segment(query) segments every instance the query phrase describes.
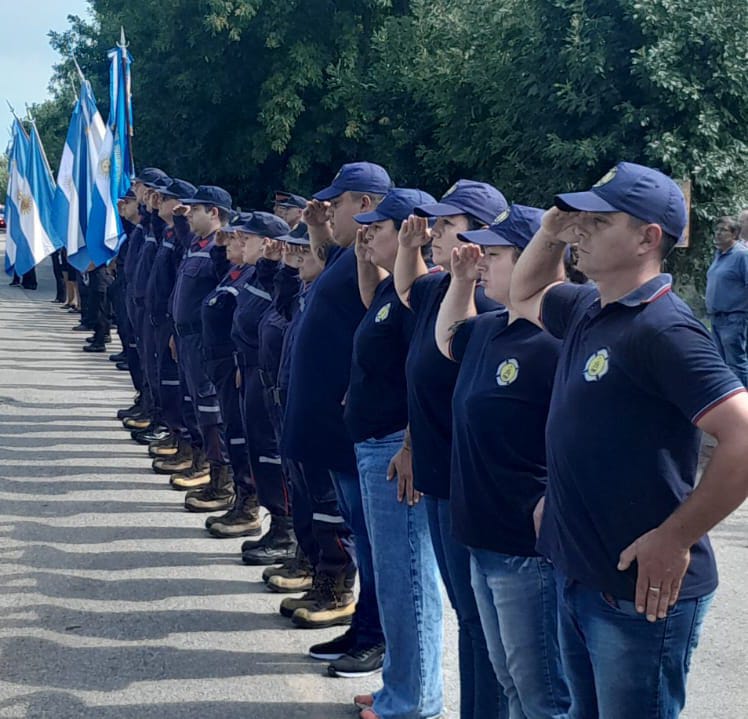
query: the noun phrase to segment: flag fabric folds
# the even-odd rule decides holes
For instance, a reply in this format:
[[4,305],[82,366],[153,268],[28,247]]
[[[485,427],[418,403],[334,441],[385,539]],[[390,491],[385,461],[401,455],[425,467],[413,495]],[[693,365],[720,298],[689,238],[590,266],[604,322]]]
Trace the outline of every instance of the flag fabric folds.
[[28,272],[61,245],[52,222],[52,212],[55,187],[38,132],[32,121],[30,138],[26,133],[17,118],[13,125],[8,194],[6,206],[9,210],[6,249],[6,270],[11,270],[20,276]]

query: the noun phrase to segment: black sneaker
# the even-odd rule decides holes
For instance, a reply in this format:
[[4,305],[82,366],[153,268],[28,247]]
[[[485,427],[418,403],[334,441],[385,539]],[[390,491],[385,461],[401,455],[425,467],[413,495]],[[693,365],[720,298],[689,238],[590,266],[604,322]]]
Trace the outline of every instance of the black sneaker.
[[106,348],[105,344],[88,344],[82,347],[83,351],[91,353],[102,353],[106,352]]
[[328,661],[336,661],[355,649],[356,641],[356,634],[353,628],[349,628],[345,633],[329,641],[316,644],[310,647],[309,654],[313,659]]
[[385,643],[380,643],[372,646],[356,648],[333,662],[328,667],[328,675],[332,677],[355,678],[369,676],[382,670],[385,651]]

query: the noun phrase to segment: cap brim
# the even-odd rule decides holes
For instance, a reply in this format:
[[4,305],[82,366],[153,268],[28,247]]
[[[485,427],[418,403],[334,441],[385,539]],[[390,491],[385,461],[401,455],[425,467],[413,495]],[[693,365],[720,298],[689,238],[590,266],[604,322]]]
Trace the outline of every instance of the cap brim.
[[503,237],[488,229],[481,229],[462,233],[458,233],[457,237],[461,240],[483,246],[514,246],[516,245]]
[[332,185],[314,194],[313,196],[314,200],[325,201],[333,199],[341,195],[346,191]]
[[201,199],[191,198],[180,198],[181,204],[188,205],[202,205],[210,207],[216,207],[230,213],[232,212],[231,208],[228,208],[222,205],[216,203]]
[[355,215],[353,219],[358,223],[363,225],[367,225],[376,222],[384,221],[392,218],[389,218],[376,210],[372,211]]
[[303,246],[310,246],[311,243],[309,239],[301,237],[295,237],[290,235],[287,235],[277,238],[277,240],[288,244]]
[[570,212],[576,211],[583,212],[598,212],[602,213],[619,212],[620,210],[609,203],[593,191],[587,191],[583,192],[558,194],[554,199],[554,205],[563,211]]
[[435,217],[452,216],[466,214],[465,210],[453,205],[446,203],[436,203],[434,204],[422,205],[415,208],[413,213],[421,217]]

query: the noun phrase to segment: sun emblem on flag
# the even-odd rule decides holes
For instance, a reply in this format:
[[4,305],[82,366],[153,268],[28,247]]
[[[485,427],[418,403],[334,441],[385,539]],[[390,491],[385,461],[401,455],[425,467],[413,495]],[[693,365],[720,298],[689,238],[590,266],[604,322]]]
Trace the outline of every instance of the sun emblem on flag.
[[111,160],[108,158],[103,158],[99,164],[101,172],[105,175],[109,175],[111,168]]
[[32,200],[31,195],[19,191],[17,195],[17,202],[20,214],[27,214],[31,212],[32,208]]
[[383,322],[388,318],[390,311],[391,307],[391,303],[387,303],[387,304],[380,308],[377,313],[375,317],[375,323],[379,323]]
[[516,381],[519,373],[519,362],[515,357],[504,361],[499,365],[496,374],[496,380],[499,386],[507,386]]
[[607,349],[600,349],[589,357],[585,365],[584,372],[584,377],[587,382],[594,382],[598,381],[608,373],[609,367],[609,354]]

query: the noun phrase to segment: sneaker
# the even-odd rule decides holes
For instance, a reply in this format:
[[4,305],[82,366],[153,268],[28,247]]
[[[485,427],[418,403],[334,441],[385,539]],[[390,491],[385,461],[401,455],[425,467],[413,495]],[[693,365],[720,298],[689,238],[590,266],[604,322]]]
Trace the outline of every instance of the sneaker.
[[263,572],[263,579],[270,590],[279,593],[290,593],[307,591],[312,588],[314,581],[314,571],[306,556],[298,554],[278,567],[270,567]]
[[309,650],[309,655],[314,659],[326,661],[334,661],[339,659],[355,649],[356,643],[356,635],[353,628],[349,628],[345,633],[329,641],[313,645]]
[[82,347],[83,351],[91,353],[102,353],[106,352],[106,346],[103,344],[88,344]]
[[317,601],[311,605],[298,608],[293,614],[292,620],[295,625],[302,628],[321,628],[350,623],[355,611],[355,602],[353,592],[343,586],[342,580],[323,574],[318,574],[315,578],[315,586],[313,590],[317,592]]
[[115,354],[110,355],[108,359],[113,362],[121,362],[127,360],[127,354],[123,351]]
[[366,694],[364,695],[356,695],[354,698],[354,704],[358,710],[363,711],[373,708],[374,698],[373,694]]
[[356,648],[339,659],[333,661],[328,667],[328,675],[332,677],[351,678],[358,678],[371,675],[382,670],[385,652],[385,643],[379,643],[371,646]]
[[139,444],[146,445],[150,445],[152,442],[171,437],[172,436],[170,430],[166,426],[159,423],[152,423],[149,427],[143,430],[135,430],[131,431],[131,436],[133,440]]

